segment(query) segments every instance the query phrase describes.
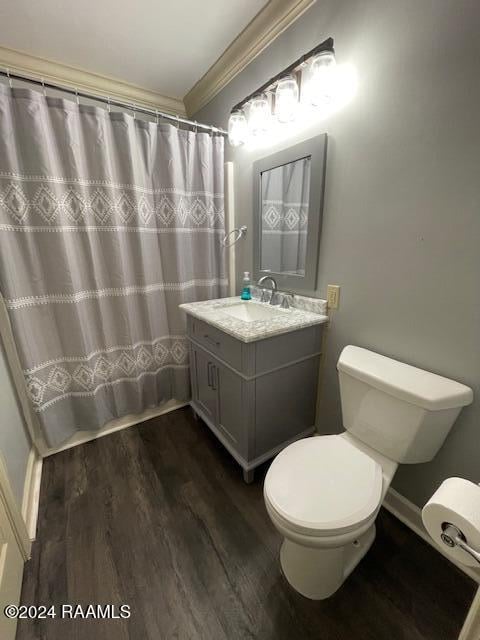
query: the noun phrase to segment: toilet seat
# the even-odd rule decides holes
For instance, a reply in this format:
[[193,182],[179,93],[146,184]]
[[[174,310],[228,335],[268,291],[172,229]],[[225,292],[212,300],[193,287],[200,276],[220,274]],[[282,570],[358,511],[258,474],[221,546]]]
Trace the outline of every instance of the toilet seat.
[[313,536],[330,536],[341,535],[358,529],[375,515],[381,503],[382,487],[382,468],[375,460],[355,447],[351,442],[338,435],[305,438],[290,445],[275,458],[266,476],[264,490],[269,505],[292,531]]

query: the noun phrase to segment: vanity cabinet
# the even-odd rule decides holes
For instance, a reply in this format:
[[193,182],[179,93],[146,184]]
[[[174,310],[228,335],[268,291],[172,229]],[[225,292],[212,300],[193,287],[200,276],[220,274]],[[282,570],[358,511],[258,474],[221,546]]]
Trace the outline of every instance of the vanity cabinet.
[[197,318],[187,315],[187,331],[189,339],[193,410],[208,426],[242,467],[247,482],[252,480],[254,468],[273,456],[292,441],[312,434],[314,430],[319,364],[323,325],[317,325],[250,342],[243,342]]
[[210,353],[191,342],[190,354],[191,358],[191,367],[192,389],[193,398],[192,403],[196,412],[211,426],[215,426],[220,432],[240,454],[246,452],[242,438],[244,434],[242,415],[242,379],[225,366]]

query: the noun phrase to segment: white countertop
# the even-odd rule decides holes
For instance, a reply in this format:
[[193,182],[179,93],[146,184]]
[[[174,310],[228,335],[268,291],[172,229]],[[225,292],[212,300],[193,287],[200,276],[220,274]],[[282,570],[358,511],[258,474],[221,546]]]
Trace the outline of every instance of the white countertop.
[[289,309],[282,309],[277,306],[273,307],[276,312],[272,318],[247,322],[230,316],[222,312],[226,307],[242,303],[246,304],[273,308],[268,304],[256,300],[242,301],[239,296],[182,304],[178,306],[187,313],[219,329],[243,342],[250,342],[271,337],[311,326],[328,322],[328,316],[293,307]]

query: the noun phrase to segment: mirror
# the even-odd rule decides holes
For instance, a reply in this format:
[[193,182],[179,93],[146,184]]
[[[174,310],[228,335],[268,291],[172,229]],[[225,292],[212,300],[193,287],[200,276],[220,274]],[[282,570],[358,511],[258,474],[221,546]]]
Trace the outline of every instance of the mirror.
[[305,276],[306,250],[306,243],[308,224],[311,158],[306,157],[261,173],[261,269],[279,274]]
[[322,135],[258,161],[254,163],[254,219],[256,228],[254,253],[256,281],[263,275],[273,275],[280,289],[295,291],[314,290],[316,285],[324,183],[326,144],[326,135]]

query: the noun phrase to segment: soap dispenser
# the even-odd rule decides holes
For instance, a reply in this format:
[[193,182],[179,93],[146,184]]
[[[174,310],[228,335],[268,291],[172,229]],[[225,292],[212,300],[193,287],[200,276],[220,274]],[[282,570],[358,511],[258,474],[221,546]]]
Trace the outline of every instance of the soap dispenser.
[[251,300],[250,283],[250,274],[247,270],[244,274],[243,282],[243,286],[241,294],[241,299],[244,300]]

